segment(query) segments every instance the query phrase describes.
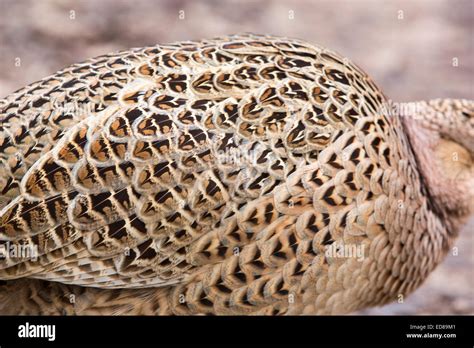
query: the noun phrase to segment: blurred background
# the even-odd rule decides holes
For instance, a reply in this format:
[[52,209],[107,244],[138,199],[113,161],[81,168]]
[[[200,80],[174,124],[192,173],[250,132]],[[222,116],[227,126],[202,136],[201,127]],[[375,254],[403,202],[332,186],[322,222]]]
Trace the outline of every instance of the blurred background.
[[[474,99],[474,0],[424,0],[406,1],[350,0],[304,1],[243,1],[217,0],[213,1],[155,0],[76,0],[72,1],[46,0],[0,0],[0,98],[28,84],[47,76],[64,67],[91,57],[123,49],[176,41],[215,37],[233,33],[248,32],[294,37],[327,47],[351,59],[370,74],[388,97],[396,101],[409,101],[445,97]],[[420,289],[404,302],[359,312],[365,314],[474,314],[474,218],[456,242],[457,255],[450,254]]]

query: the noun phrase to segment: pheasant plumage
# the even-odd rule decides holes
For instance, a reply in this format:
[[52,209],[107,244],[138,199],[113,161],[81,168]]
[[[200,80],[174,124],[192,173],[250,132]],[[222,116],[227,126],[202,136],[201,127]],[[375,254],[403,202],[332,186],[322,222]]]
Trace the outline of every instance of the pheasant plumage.
[[[298,40],[242,34],[219,39],[154,46],[105,55],[72,66],[20,90],[0,101],[0,242],[5,250],[18,250],[28,245],[36,253],[20,257],[8,253],[0,260],[1,298],[5,299],[14,292],[19,301],[0,304],[1,314],[300,314],[346,313],[368,306],[386,303],[415,289],[444,257],[459,228],[432,194],[409,136],[411,127],[387,109],[387,99],[364,72],[348,60],[328,50]],[[448,112],[461,122],[468,142],[474,138],[473,101],[442,100],[422,104],[427,115]],[[361,257],[341,257],[327,252],[355,246]],[[430,117],[424,126],[441,127],[437,117]],[[467,208],[458,218],[460,222],[469,213]]]

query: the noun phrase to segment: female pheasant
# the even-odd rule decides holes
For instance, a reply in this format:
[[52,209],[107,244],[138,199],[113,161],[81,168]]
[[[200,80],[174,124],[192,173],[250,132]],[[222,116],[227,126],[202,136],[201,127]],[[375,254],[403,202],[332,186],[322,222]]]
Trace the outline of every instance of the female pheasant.
[[338,314],[393,301],[417,288],[447,253],[466,218],[473,212],[474,182],[474,101],[462,100],[439,100],[415,103],[415,111],[408,115],[395,112],[372,80],[349,60],[323,48],[292,39],[242,34],[219,39],[152,46],[101,56],[70,67],[0,99],[0,280],[0,314]]

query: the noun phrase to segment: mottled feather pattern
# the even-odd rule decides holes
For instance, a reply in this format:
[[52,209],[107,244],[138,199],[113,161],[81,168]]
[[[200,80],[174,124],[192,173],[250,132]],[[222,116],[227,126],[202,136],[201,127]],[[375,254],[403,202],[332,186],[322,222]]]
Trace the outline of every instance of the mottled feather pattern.
[[[0,279],[9,280],[27,277],[33,284],[45,280],[53,293],[95,296],[94,304],[57,305],[65,313],[134,314],[300,314],[348,312],[365,306],[387,302],[416,288],[441,258],[446,246],[427,253],[431,243],[446,244],[442,237],[445,227],[430,209],[400,119],[382,110],[386,99],[370,78],[352,62],[326,49],[297,40],[255,35],[238,35],[220,39],[152,46],[101,56],[70,67],[22,89],[0,101],[0,201],[1,207],[0,244],[38,246],[37,259],[7,257],[0,260]],[[364,252],[363,259],[330,257],[326,251],[331,244],[359,246]],[[62,107],[69,103],[82,107],[80,112]],[[423,245],[414,253],[414,242]]]

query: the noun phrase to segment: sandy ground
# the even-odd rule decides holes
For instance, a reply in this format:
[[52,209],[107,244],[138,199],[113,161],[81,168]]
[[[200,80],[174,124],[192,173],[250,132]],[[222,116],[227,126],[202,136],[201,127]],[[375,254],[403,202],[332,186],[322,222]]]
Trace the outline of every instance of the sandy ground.
[[[394,1],[363,0],[355,1],[164,1],[141,0],[131,1],[105,0],[98,1],[88,0],[66,1],[0,0],[0,97],[5,95],[27,84],[44,77],[72,63],[115,50],[180,40],[205,38],[240,32],[265,33],[299,38],[328,47],[350,58],[370,73],[386,95],[396,101],[408,101],[441,97],[474,98],[474,1],[467,0],[451,1],[438,0]],[[456,244],[458,256],[450,255],[429,278],[426,283],[402,304],[395,304],[362,312],[368,314],[441,314],[474,313],[473,235],[474,218],[461,234]]]

